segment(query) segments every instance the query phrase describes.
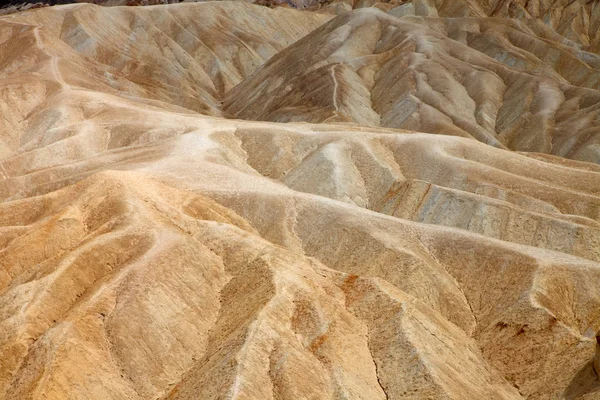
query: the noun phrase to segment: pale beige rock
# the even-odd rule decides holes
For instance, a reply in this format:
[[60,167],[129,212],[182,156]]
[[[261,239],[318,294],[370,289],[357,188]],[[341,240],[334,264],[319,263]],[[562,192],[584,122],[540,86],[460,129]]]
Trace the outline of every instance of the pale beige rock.
[[473,138],[498,147],[531,152],[547,153],[584,161],[600,162],[597,112],[599,103],[600,59],[596,54],[585,52],[557,41],[546,32],[537,34],[520,22],[506,19],[395,17],[373,8],[365,8],[340,16],[278,54],[227,95],[225,110],[237,118],[284,122],[295,121],[318,122],[353,122],[361,125],[400,128]]
[[[559,157],[598,161],[596,147],[577,138],[595,131],[598,68],[570,44],[560,44],[519,22],[500,19],[445,19],[450,2],[421,2],[413,7],[435,9],[436,18],[394,17],[377,10],[358,10],[334,19],[329,15],[228,2],[126,8],[77,5],[46,8],[0,18],[1,111],[0,152],[0,398],[5,399],[591,399],[599,398],[597,334],[600,322],[600,165]],[[520,67],[494,58],[494,42],[524,59]],[[538,56],[545,51],[559,51],[568,65]],[[412,130],[396,129],[404,117]],[[498,95],[498,89],[510,91],[510,100]],[[227,115],[268,121],[226,119]],[[415,79],[395,79],[403,71]],[[544,68],[545,77],[528,69]],[[485,16],[491,11],[473,2]]]

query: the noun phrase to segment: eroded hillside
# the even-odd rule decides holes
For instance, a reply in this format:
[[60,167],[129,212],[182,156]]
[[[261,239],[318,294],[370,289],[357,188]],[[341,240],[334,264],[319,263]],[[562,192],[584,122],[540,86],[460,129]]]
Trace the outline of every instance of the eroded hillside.
[[[600,330],[600,184],[598,58],[593,47],[594,4],[579,2],[588,15],[587,43],[573,37],[562,22],[567,4],[557,18],[558,26],[517,18],[515,12],[544,15],[548,3],[528,3],[440,2],[429,5],[438,15],[418,16],[370,7],[339,15],[227,2],[105,8],[86,4],[46,8],[0,17],[0,347],[0,399],[589,399],[600,398],[596,333]],[[448,19],[448,8],[472,5],[477,12]]]

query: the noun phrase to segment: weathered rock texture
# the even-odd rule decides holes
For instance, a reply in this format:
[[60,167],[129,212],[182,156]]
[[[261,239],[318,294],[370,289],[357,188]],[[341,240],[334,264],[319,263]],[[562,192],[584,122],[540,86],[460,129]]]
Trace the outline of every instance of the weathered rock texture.
[[[600,330],[600,181],[598,57],[575,45],[570,31],[596,42],[590,16],[588,30],[571,29],[559,22],[534,28],[522,21],[469,15],[463,19],[444,19],[449,0],[437,5],[438,17],[395,16],[373,8],[338,16],[229,2],[119,8],[78,5],[45,8],[0,18],[0,371],[0,399],[18,399],[589,399],[600,398],[596,333]],[[506,2],[473,8],[504,17],[516,7]]]
[[374,8],[366,8],[342,15],[278,54],[228,94],[226,110],[237,118],[277,121],[354,122],[362,125],[400,128],[474,138],[497,147],[522,151],[547,153],[585,161],[600,162],[600,91],[600,57],[554,40],[557,35],[544,30],[537,33],[519,21],[509,19],[396,17]]

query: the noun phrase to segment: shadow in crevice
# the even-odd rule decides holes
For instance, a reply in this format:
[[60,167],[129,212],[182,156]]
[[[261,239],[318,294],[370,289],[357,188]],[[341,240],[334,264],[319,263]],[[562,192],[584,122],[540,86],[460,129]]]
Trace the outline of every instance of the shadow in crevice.
[[594,368],[594,363],[592,359],[582,370],[580,370],[574,377],[565,391],[563,397],[566,400],[574,400],[579,399],[585,395],[596,395],[592,398],[600,398],[600,380]]

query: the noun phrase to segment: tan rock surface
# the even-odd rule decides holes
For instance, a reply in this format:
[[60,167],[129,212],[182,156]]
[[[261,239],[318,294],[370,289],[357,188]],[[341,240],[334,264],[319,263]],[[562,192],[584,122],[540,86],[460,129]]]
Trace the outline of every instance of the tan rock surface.
[[[598,117],[595,55],[552,40],[549,27],[537,31],[511,19],[397,17],[374,9],[354,11],[341,17],[231,2],[214,2],[150,7],[114,8],[80,5],[46,8],[0,18],[1,109],[0,148],[0,399],[599,399],[597,333],[600,327],[600,165],[594,137]],[[401,107],[414,104],[413,115]]]
[[475,138],[485,143],[522,151],[548,153],[584,161],[600,162],[598,127],[600,59],[596,54],[585,52],[556,41],[547,32],[536,33],[518,21],[505,19],[394,17],[375,8],[366,8],[342,15],[278,54],[228,94],[226,111],[237,118],[273,121],[352,122],[364,125],[407,129]]

